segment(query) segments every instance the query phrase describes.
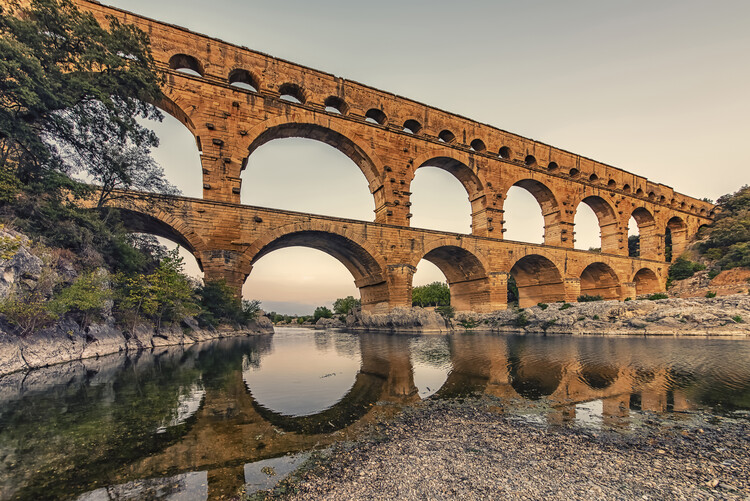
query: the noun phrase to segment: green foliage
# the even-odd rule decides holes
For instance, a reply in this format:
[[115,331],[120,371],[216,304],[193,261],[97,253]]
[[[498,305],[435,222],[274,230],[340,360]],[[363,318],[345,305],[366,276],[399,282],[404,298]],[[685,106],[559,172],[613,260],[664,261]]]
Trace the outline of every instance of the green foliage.
[[542,330],[546,332],[550,327],[554,326],[557,322],[557,320],[555,319],[551,319],[546,321],[542,324]]
[[510,304],[518,304],[519,298],[519,293],[518,289],[517,284],[513,275],[509,274],[507,281],[507,302],[510,306]]
[[361,306],[361,299],[356,299],[352,296],[348,296],[344,298],[339,298],[334,301],[333,306],[333,310],[336,314],[345,315],[349,313],[352,310]]
[[646,297],[647,300],[656,300],[667,299],[670,297],[665,293],[655,293]]
[[200,311],[198,318],[200,324],[215,327],[222,323],[237,325],[244,325],[256,318],[260,311],[260,302],[256,300],[252,301],[244,301],[235,296],[234,291],[227,285],[225,280],[207,282],[196,290]]
[[161,118],[161,114],[149,103],[157,102],[161,94],[156,66],[150,51],[148,36],[137,28],[110,17],[107,28],[101,27],[92,14],[80,11],[71,0],[31,0],[29,6],[23,8],[13,4],[0,11],[0,97],[3,105],[0,109],[0,168],[14,167],[18,178],[24,183],[38,182],[50,171],[64,172],[81,164],[80,160],[103,159],[104,146],[133,144],[139,148],[157,145],[156,135],[138,123],[137,118]]
[[602,301],[603,297],[600,295],[591,295],[585,294],[587,295],[582,295],[578,296],[577,301],[580,302],[589,302]]
[[545,310],[547,309],[549,305],[546,303],[541,303],[541,302],[536,305],[539,307],[541,308],[539,309]]
[[708,237],[700,246],[701,253],[709,259],[715,260],[722,269],[729,269],[739,267],[750,267],[750,186],[746,185],[735,193],[722,196],[717,201],[718,210],[716,215],[714,224],[708,229]]
[[523,327],[529,324],[529,321],[526,312],[522,309],[518,310],[518,311],[513,323],[516,327]]
[[559,311],[565,310],[570,308],[573,306],[569,303],[565,302],[559,307]]
[[700,263],[691,261],[680,255],[669,268],[669,278],[672,280],[682,280],[691,277],[698,271],[704,270],[706,266]]
[[705,295],[706,298],[715,298],[717,295],[717,293],[713,291],[707,291]]
[[6,320],[19,329],[18,334],[23,337],[39,329],[44,328],[52,324],[58,317],[50,308],[49,302],[45,300],[44,296],[38,292],[34,292],[29,295],[24,297],[20,297],[16,294],[12,294],[0,301],[0,313],[4,316]]
[[630,297],[626,297],[624,300],[624,302],[632,301],[632,298]]
[[441,282],[434,282],[427,285],[414,287],[412,290],[412,306],[446,306],[450,304],[450,290],[448,284]]
[[0,167],[0,206],[13,202],[21,191],[23,187],[13,171],[7,168]]
[[738,315],[736,315],[732,317],[732,320],[736,323],[744,323],[742,316]]
[[[19,235],[15,237],[7,236],[0,236],[0,260],[8,260],[13,258],[17,252],[21,245],[22,240]],[[4,225],[0,224],[0,231],[4,230]]]
[[63,316],[67,314],[73,314],[83,328],[87,327],[92,320],[99,318],[108,301],[112,299],[112,293],[106,274],[98,272],[90,272],[80,276],[69,286],[62,290],[50,303],[49,308],[58,316]]
[[171,322],[193,314],[198,313],[199,309],[194,292],[188,279],[182,272],[183,262],[176,249],[163,258],[157,268],[150,274],[136,274],[129,276],[120,273],[117,278],[118,289],[117,294],[118,305],[120,310],[124,310],[133,315],[133,328],[140,315],[156,322],[158,329],[163,321]]
[[459,323],[466,331],[471,330],[475,328],[479,325],[479,323],[475,318],[471,317],[465,317],[459,321]]
[[601,319],[600,318],[598,314],[594,314],[596,315],[593,315],[592,319],[597,320]]
[[640,235],[632,235],[628,237],[628,255],[631,257],[640,257]]
[[720,268],[713,268],[711,269],[710,269],[707,276],[708,276],[709,280],[711,280],[720,274],[721,272]]
[[453,318],[455,314],[455,310],[452,306],[448,305],[447,305],[436,306],[435,311],[439,313],[444,317],[448,319],[449,319]]
[[321,318],[333,318],[333,312],[325,306],[320,306],[315,309],[313,316],[314,321],[317,322]]

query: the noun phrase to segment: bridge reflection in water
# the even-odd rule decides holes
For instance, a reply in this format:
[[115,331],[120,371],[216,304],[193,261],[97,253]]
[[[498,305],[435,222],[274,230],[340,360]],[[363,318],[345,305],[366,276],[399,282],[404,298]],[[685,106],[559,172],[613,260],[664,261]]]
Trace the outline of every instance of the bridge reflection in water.
[[[0,379],[0,450],[15,460],[16,468],[5,467],[0,478],[0,496],[24,499],[58,498],[117,499],[134,493],[167,494],[172,489],[189,489],[196,498],[231,496],[252,480],[253,464],[273,464],[279,474],[287,462],[276,458],[359,436],[368,426],[396,415],[404,406],[417,404],[424,397],[434,399],[482,395],[492,398],[500,411],[526,413],[536,420],[552,424],[581,421],[593,426],[628,426],[635,412],[687,411],[704,405],[747,408],[750,394],[750,347],[736,341],[695,339],[585,338],[488,335],[457,335],[449,337],[414,337],[282,329],[273,337],[231,340],[130,358],[121,355],[38,372],[14,386],[8,378]],[[326,377],[352,379],[335,383],[326,398],[333,404],[323,408],[305,396],[326,381]],[[297,376],[284,379],[272,371],[272,360],[287,362],[276,368]],[[291,413],[284,400],[296,405]]]

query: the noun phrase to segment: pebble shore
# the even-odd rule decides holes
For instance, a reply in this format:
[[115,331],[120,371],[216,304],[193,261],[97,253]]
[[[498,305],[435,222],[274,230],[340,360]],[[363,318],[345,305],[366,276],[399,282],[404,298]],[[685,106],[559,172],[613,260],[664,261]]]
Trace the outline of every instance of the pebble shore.
[[750,499],[750,421],[707,416],[697,423],[647,427],[633,431],[617,431],[533,424],[506,416],[479,402],[457,403],[433,402],[405,413],[399,419],[376,427],[369,438],[355,443],[340,443],[322,459],[320,455],[304,471],[279,484],[276,491],[255,495],[255,499],[278,497],[297,500],[526,499]]

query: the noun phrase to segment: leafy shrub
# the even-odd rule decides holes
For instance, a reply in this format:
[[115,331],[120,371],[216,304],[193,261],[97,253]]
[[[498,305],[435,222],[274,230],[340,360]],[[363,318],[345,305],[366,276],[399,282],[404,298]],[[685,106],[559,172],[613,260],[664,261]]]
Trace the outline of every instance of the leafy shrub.
[[632,298],[630,297],[626,297],[624,300],[624,302],[632,301]]
[[83,329],[87,327],[91,321],[100,318],[107,302],[112,299],[112,292],[105,274],[98,272],[90,272],[80,276],[69,286],[61,291],[50,303],[50,310],[60,317],[72,313]]
[[667,299],[669,298],[668,294],[664,293],[655,293],[646,297],[647,300],[656,300]]
[[568,309],[572,307],[573,306],[569,303],[566,302],[562,304],[559,309],[560,311]]
[[538,303],[538,305],[537,306],[541,308],[539,309],[545,310],[547,309],[549,305],[546,303]]
[[604,298],[600,295],[589,295],[585,294],[587,295],[582,295],[578,296],[577,301],[580,302],[589,302],[602,301]]
[[35,292],[25,297],[19,297],[14,294],[10,295],[0,302],[0,312],[6,319],[10,323],[18,328],[20,336],[25,336],[39,329],[44,328],[52,324],[59,317],[51,310],[49,302],[40,294]]
[[314,321],[317,322],[321,318],[333,318],[333,312],[325,306],[320,306],[315,309],[313,316]]
[[[9,236],[0,236],[0,260],[8,260],[13,258],[17,252],[21,245],[22,240],[20,236],[13,237]],[[0,224],[0,231],[4,230],[4,225]]]
[[693,262],[681,256],[677,258],[671,266],[670,266],[668,275],[671,280],[682,280],[691,277],[698,271],[704,270],[707,267],[701,263]]
[[706,298],[715,298],[717,295],[717,293],[713,291],[707,291],[705,295]]
[[196,290],[200,312],[197,317],[201,325],[205,325],[215,327],[221,323],[225,323],[237,325],[244,325],[256,318],[260,310],[260,302],[256,300],[252,301],[240,300],[231,288],[222,280],[207,282]]
[[598,314],[596,314],[591,317],[595,320],[599,320],[600,318]]
[[459,323],[465,330],[470,330],[478,326],[479,322],[477,320],[472,317],[467,317],[460,320]]
[[736,315],[732,317],[732,320],[736,323],[744,323],[742,316],[738,315]]
[[449,319],[453,318],[455,314],[455,310],[452,306],[448,305],[442,305],[435,308],[435,311],[439,313],[444,317]]
[[412,306],[444,306],[450,304],[450,290],[448,284],[443,282],[434,282],[427,285],[414,287],[412,290]]
[[360,306],[361,306],[361,300],[357,299],[352,296],[348,296],[344,298],[339,298],[334,301],[333,306],[333,311],[338,314],[346,315],[352,310]]
[[542,330],[546,332],[549,328],[555,325],[557,321],[556,319],[552,319],[545,321],[542,325]]
[[529,321],[527,316],[525,310],[521,309],[522,310],[519,310],[513,322],[516,327],[523,327],[529,324]]

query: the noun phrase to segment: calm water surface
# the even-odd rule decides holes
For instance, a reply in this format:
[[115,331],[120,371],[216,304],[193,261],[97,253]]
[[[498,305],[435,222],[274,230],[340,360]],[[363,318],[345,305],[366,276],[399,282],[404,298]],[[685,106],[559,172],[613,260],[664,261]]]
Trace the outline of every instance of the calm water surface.
[[129,499],[217,499],[234,495],[243,487],[248,491],[269,488],[304,461],[311,449],[358,436],[372,423],[396,416],[403,408],[426,399],[448,399],[479,395],[496,401],[498,412],[544,424],[631,429],[657,414],[668,420],[685,420],[699,412],[729,414],[746,420],[750,406],[750,341],[724,339],[556,337],[469,334],[450,336],[397,336],[279,328],[274,336],[238,338],[129,356],[121,354],[0,378],[0,499],[77,499],[89,501]]

